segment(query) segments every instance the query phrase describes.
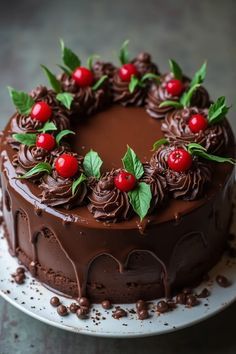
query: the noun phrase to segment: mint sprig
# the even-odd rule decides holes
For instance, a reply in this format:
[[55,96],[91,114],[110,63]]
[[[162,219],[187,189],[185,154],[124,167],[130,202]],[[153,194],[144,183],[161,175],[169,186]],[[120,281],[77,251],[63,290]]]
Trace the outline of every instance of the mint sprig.
[[131,79],[129,83],[129,89],[130,93],[133,93],[137,87],[145,87],[146,81],[149,80],[155,80],[159,81],[160,79],[161,78],[157,75],[152,73],[147,73],[140,79],[139,79],[134,75],[131,76]]
[[62,60],[65,66],[69,69],[70,73],[74,71],[76,68],[81,66],[81,62],[77,55],[70,49],[66,47],[65,48],[64,42],[61,38],[60,42],[61,46],[61,50]]
[[129,83],[129,92],[132,93],[135,91],[136,87],[138,87],[140,85],[139,80],[134,74],[133,76],[132,74],[131,79]]
[[36,143],[36,137],[37,135],[33,133],[20,133],[18,134],[13,134],[12,136],[14,139],[22,144],[29,146],[34,146]]
[[22,91],[18,91],[12,88],[13,87],[8,87],[9,93],[14,105],[19,113],[25,115],[29,115],[34,104],[35,103],[32,97],[26,93]]
[[36,131],[44,133],[48,131],[53,131],[57,130],[57,128],[53,122],[50,122],[48,121],[43,125],[44,126]]
[[170,70],[173,74],[175,79],[180,80],[182,80],[183,74],[182,75],[182,70],[178,64],[177,63],[177,62],[171,59],[169,59],[169,62]]
[[165,107],[171,107],[169,106],[179,109],[183,108],[183,106],[180,102],[171,100],[168,100],[161,102],[159,105],[160,108]]
[[103,75],[92,87],[92,90],[95,91],[97,90],[101,87],[105,80],[107,80],[108,76],[107,75]]
[[70,109],[74,98],[72,94],[67,92],[62,92],[64,93],[58,93],[56,97],[57,100],[61,103],[68,109]]
[[40,162],[30,170],[25,173],[24,175],[18,177],[21,179],[24,179],[32,177],[42,172],[44,172],[50,174],[52,170],[52,168],[50,164],[46,162]]
[[100,170],[103,162],[99,156],[98,153],[92,150],[91,150],[85,155],[84,159],[83,164],[84,171],[87,177],[91,177],[100,178],[101,174]]
[[144,173],[143,165],[137,156],[133,149],[128,146],[127,145],[127,150],[123,158],[122,159],[123,166],[126,171],[132,174],[137,178],[135,179],[140,179]]
[[119,58],[121,65],[123,65],[129,62],[129,53],[127,48],[129,43],[129,40],[125,40],[122,45],[119,52]]
[[196,85],[197,84],[201,84],[203,83],[205,79],[207,66],[207,62],[205,61],[201,67],[194,75],[192,80],[190,84],[190,87],[192,87]]
[[128,192],[129,200],[136,214],[138,214],[141,220],[142,221],[147,214],[150,207],[152,196],[150,185],[149,185],[144,182],[140,182],[134,190]]
[[81,175],[73,182],[72,187],[72,195],[75,195],[77,191],[79,185],[87,179],[87,178],[82,172]]
[[48,79],[51,86],[56,93],[60,93],[61,91],[61,85],[59,81],[56,77],[46,66],[42,65],[41,66],[45,74]]
[[208,112],[208,120],[209,124],[214,124],[218,123],[224,119],[230,108],[226,106],[226,99],[223,95],[222,97],[219,97],[215,103],[211,104],[211,105]]
[[160,139],[155,142],[154,143],[151,151],[156,151],[160,146],[169,144],[169,141],[167,139],[163,138],[161,139]]
[[90,71],[94,70],[93,69],[93,65],[94,59],[99,59],[100,57],[99,55],[95,54],[91,55],[90,55],[87,60],[87,66]]
[[66,135],[71,134],[75,135],[75,132],[71,130],[63,130],[57,134],[56,137],[56,141],[58,145],[59,145],[63,137],[68,136]]
[[193,95],[197,89],[200,85],[201,84],[194,84],[196,85],[191,86],[188,91],[184,92],[180,99],[180,103],[181,103],[183,107],[186,107],[190,106],[191,100]]
[[187,145],[187,151],[192,155],[198,156],[208,160],[220,163],[229,163],[234,165],[236,164],[236,160],[232,158],[223,157],[207,153],[207,149],[202,146],[196,143],[191,143]]

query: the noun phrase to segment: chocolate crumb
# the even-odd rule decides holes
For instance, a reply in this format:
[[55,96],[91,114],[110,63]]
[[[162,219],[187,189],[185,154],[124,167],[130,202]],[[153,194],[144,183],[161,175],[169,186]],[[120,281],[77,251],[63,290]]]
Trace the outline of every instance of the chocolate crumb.
[[210,291],[206,288],[205,288],[196,296],[199,298],[208,298],[206,297],[210,296]]
[[58,307],[61,303],[58,297],[55,296],[50,299],[50,304],[54,307]]
[[114,319],[118,319],[124,317],[128,316],[127,315],[127,313],[124,309],[120,308],[117,308],[114,312],[112,316]]
[[230,286],[231,284],[231,283],[225,276],[221,275],[217,275],[216,280],[216,281],[218,284],[220,286],[225,288]]
[[108,300],[104,300],[103,302],[102,300],[101,306],[105,309],[111,309],[112,307],[112,305],[110,301]]
[[57,308],[57,311],[60,316],[64,316],[68,315],[68,312],[67,307],[61,304],[61,306],[60,304]]
[[71,303],[69,309],[71,313],[76,313],[79,308],[79,306],[75,303]]
[[157,312],[162,313],[164,313],[168,311],[169,309],[167,302],[163,300],[162,300],[158,302],[157,305]]

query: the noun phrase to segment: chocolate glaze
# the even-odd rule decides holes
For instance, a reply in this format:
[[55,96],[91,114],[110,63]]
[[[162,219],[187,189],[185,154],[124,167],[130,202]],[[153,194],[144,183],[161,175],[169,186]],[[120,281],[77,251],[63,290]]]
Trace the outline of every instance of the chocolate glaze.
[[[140,223],[138,217],[115,224],[105,224],[96,221],[85,206],[68,211],[59,207],[52,208],[41,203],[39,187],[26,180],[17,180],[15,169],[12,163],[14,151],[7,143],[6,137],[10,128],[10,122],[4,132],[1,147],[1,178],[3,194],[3,212],[5,223],[5,232],[11,253],[17,256],[36,278],[56,289],[74,297],[88,296],[91,301],[98,302],[108,299],[114,303],[153,299],[164,295],[169,296],[171,292],[199,278],[215,264],[221,255],[227,240],[232,200],[232,190],[234,182],[234,174],[232,165],[220,164],[216,166],[213,180],[206,192],[205,197],[195,201],[171,200],[166,208],[162,208],[142,223],[142,235],[138,227]],[[93,117],[90,123],[92,137],[84,150],[89,148],[91,143],[104,159],[104,168],[117,167],[125,149],[125,144],[129,143],[137,152],[143,161],[151,156],[149,146],[162,135],[159,122],[151,119],[144,122],[140,118],[147,114],[140,108],[127,108],[125,127],[120,122],[115,120],[126,109],[115,107],[110,110],[110,121],[106,120],[109,115],[109,111]],[[102,150],[101,135],[92,133],[95,129],[97,117],[106,132],[105,124],[111,125],[116,133],[110,137],[104,134],[103,142],[109,151]],[[80,130],[78,151],[89,136],[85,127]],[[233,154],[233,145],[229,148],[228,155]],[[118,144],[118,136],[122,136],[121,144]],[[134,124],[137,118],[139,123]]]

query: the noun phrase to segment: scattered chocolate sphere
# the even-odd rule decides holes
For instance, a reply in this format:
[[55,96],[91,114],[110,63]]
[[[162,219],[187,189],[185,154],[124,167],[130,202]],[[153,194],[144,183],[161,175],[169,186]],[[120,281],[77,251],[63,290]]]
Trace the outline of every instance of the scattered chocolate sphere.
[[196,296],[199,298],[206,298],[210,296],[210,291],[206,288],[205,288]]
[[68,312],[67,307],[61,304],[61,306],[60,304],[57,308],[57,311],[60,316],[64,316],[68,315]]
[[138,311],[138,319],[140,320],[144,320],[148,318],[149,316],[148,310],[146,309],[140,309],[142,310]]
[[25,268],[21,267],[18,267],[16,270],[16,274],[25,274]]
[[143,300],[138,300],[136,303],[136,307],[138,311],[145,309],[147,309],[147,303]]
[[89,308],[90,307],[90,303],[88,299],[89,298],[83,297],[81,297],[78,302],[80,306]]
[[15,283],[16,282],[18,284],[23,284],[25,280],[25,274],[23,273],[21,273],[14,276]]
[[76,312],[78,318],[83,319],[87,318],[88,312],[89,312],[88,308],[84,307],[79,307]]
[[157,305],[157,312],[162,313],[164,313],[168,311],[169,309],[167,302],[163,300],[162,300],[158,302]]
[[103,300],[101,304],[104,309],[111,309],[112,307],[112,305],[110,301],[108,300],[104,300],[104,302]]
[[186,304],[187,307],[192,307],[197,305],[198,303],[197,297],[195,295],[189,294],[191,295],[187,295]]
[[71,303],[69,309],[71,313],[76,313],[79,308],[79,306],[75,303]]
[[127,313],[124,309],[120,308],[117,308],[114,312],[112,316],[114,319],[118,319],[124,317],[128,316],[127,315]]
[[230,286],[231,284],[230,282],[225,276],[221,275],[217,275],[216,280],[216,281],[218,284],[220,286],[225,288]]
[[181,304],[185,305],[186,303],[186,294],[182,293],[180,293],[176,295],[176,302],[177,304]]
[[57,307],[61,304],[59,298],[55,296],[50,299],[50,303],[53,307]]

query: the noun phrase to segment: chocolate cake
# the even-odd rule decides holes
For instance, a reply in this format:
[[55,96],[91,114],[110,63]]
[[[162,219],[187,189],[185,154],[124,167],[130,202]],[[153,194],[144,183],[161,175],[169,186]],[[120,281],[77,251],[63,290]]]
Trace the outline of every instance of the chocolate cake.
[[122,46],[119,57],[121,62],[119,66],[100,60],[94,63],[94,56],[89,57],[87,67],[83,66],[78,56],[61,42],[62,60],[62,74],[57,77],[43,65],[43,69],[49,80],[50,88],[39,86],[29,94],[9,88],[10,94],[17,111],[10,119],[1,136],[1,182],[3,201],[4,230],[10,253],[29,269],[33,276],[57,292],[76,298],[87,296],[94,303],[108,300],[114,303],[124,303],[168,297],[180,289],[201,279],[221,257],[227,240],[232,206],[232,193],[234,182],[234,138],[230,125],[225,117],[228,111],[224,96],[213,102],[203,84],[206,72],[206,63],[197,71],[192,80],[182,73],[180,66],[170,59],[170,72],[162,74],[148,53],[141,53],[131,60],[127,51],[127,42]]

